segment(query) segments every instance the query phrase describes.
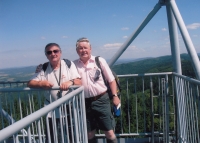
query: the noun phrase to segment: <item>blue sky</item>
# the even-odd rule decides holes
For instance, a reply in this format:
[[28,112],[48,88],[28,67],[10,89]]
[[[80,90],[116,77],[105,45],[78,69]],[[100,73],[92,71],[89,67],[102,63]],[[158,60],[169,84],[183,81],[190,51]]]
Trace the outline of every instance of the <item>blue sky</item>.
[[[63,58],[67,58],[74,61],[78,56],[75,50],[75,44],[77,39],[81,37],[87,37],[91,42],[93,55],[98,55],[103,57],[109,59],[117,52],[120,47],[137,28],[153,8],[159,0],[76,0],[62,0],[58,1],[54,0],[0,0],[0,69],[10,67],[17,67],[35,65],[46,62],[47,60],[44,54],[44,49],[45,45],[51,42],[57,43],[61,46]],[[169,39],[168,26],[166,14],[166,8],[164,5],[138,36],[121,56],[120,59],[124,59],[150,57],[157,57],[171,54]],[[175,0],[197,52],[200,52],[200,0]],[[181,37],[179,36],[180,53],[186,53],[187,51]]]

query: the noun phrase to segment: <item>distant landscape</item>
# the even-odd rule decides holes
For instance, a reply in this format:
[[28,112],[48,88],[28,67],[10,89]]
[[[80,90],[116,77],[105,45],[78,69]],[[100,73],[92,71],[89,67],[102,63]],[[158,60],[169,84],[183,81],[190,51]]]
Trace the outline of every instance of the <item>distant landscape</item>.
[[[174,71],[172,69],[172,60],[171,56],[161,56],[163,57],[151,58],[151,57],[139,59],[126,59],[117,61],[113,67],[112,68],[118,75],[127,74],[149,73],[168,72]],[[0,69],[0,82],[13,81],[25,81],[30,79],[34,74],[34,72],[36,68],[36,66],[30,66],[26,67],[12,68]],[[183,75],[185,75],[191,77],[195,77],[193,69],[190,62],[189,61],[189,56],[186,54],[181,54],[182,71]]]

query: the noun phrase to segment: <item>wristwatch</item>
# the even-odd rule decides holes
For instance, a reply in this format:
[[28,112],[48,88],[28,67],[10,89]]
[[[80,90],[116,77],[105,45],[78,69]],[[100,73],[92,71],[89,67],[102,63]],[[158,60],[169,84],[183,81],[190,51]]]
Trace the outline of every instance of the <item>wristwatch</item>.
[[113,98],[115,96],[117,96],[117,94],[113,94]]
[[73,83],[71,84],[74,85],[74,80],[69,80]]

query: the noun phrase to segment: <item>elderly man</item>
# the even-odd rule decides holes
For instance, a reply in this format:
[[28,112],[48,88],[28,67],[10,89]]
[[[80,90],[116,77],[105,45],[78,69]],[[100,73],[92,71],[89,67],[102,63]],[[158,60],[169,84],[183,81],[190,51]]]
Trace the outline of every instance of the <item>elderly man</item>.
[[[76,67],[73,62],[69,61],[70,63],[70,67],[68,67],[68,66],[64,60],[61,60],[61,56],[62,52],[60,47],[58,44],[54,43],[50,43],[46,45],[45,50],[45,54],[47,58],[49,61],[46,66],[47,66],[46,69],[41,70],[38,74],[37,72],[28,83],[28,87],[35,88],[40,88],[49,89],[53,87],[60,86],[60,90],[51,90],[46,93],[45,98],[46,96],[45,105],[46,105],[54,101],[63,96],[67,93],[69,92],[69,88],[70,86],[75,84],[77,85],[81,85],[80,75],[78,73]],[[48,113],[49,123],[50,128],[51,142],[54,142],[53,128],[52,127],[51,113]],[[57,108],[56,110],[56,114],[57,122],[59,122],[58,117],[59,119],[59,112]]]
[[[98,67],[95,62],[95,57],[91,55],[91,45],[88,39],[86,38],[81,38],[77,40],[76,46],[76,50],[80,58],[80,59],[75,60],[74,62],[81,77],[82,85],[84,86],[84,90],[86,109],[87,126],[88,136],[88,142],[91,143],[96,143],[97,141],[95,137],[96,128],[97,129],[103,130],[105,134],[107,139],[107,143],[117,143],[117,140],[113,130],[115,125],[114,117],[113,116],[111,112],[110,100],[107,92],[107,88],[105,84],[103,79],[102,74],[97,74],[101,71]],[[113,96],[113,104],[117,106],[120,102],[120,101],[117,95],[117,88],[116,84],[115,79],[107,63],[102,57],[99,58],[102,69],[106,79],[109,83]]]

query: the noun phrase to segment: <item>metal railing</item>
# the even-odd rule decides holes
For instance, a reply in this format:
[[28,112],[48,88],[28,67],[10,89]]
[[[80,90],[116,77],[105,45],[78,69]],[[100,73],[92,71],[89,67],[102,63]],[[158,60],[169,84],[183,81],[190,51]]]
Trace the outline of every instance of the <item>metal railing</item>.
[[[83,87],[80,87],[63,97],[59,99],[44,107],[42,103],[44,99],[42,97],[45,91],[40,89],[20,88],[10,88],[0,89],[0,99],[1,121],[0,128],[1,126],[0,135],[0,141],[9,142],[9,140],[16,142],[22,141],[25,142],[44,142],[48,138],[48,143],[51,142],[49,130],[49,126],[48,122],[49,118],[46,116],[50,111],[52,120],[53,134],[54,138],[53,142],[63,142],[61,143],[70,142],[87,142],[86,124],[85,115],[85,104],[84,100]],[[59,122],[56,122],[56,110],[59,111]],[[60,88],[54,88],[51,90],[57,90]],[[46,136],[48,133],[48,137]]]
[[[125,142],[135,142],[138,140],[149,142],[187,142],[194,143],[199,142],[199,120],[200,118],[199,113],[200,109],[199,102],[199,89],[200,81],[183,76],[176,73],[168,72],[166,73],[156,73],[140,74],[118,75],[121,84],[122,90],[120,97],[122,106],[120,107],[121,112],[121,116],[115,118],[116,122],[115,133],[118,138],[118,142],[122,143]],[[1,106],[6,105],[5,111],[14,119],[16,119],[15,114],[16,111],[11,111],[12,106],[7,103],[9,101],[19,96],[18,95],[10,94],[12,88],[4,98],[10,98],[6,100],[0,97],[1,102]],[[36,105],[31,105],[27,102],[28,105],[25,111],[21,112],[24,114],[34,114],[29,108]],[[100,131],[95,136],[104,140],[105,135]],[[21,94],[29,95],[24,92],[29,92],[30,97],[29,100],[33,100],[37,97],[33,97],[30,95],[34,95],[29,91],[24,91]],[[40,103],[38,103],[36,108],[34,111],[40,110]],[[24,97],[19,98],[25,102],[28,96]],[[81,133],[85,134],[86,130],[78,134],[81,135]],[[1,95],[3,89],[0,89]],[[20,110],[25,109],[22,106]],[[40,93],[37,94],[42,94],[42,92],[36,91]],[[82,104],[78,108],[82,108]],[[22,101],[18,100],[19,104]],[[14,122],[11,119],[10,122]],[[19,107],[20,104],[16,106]]]

